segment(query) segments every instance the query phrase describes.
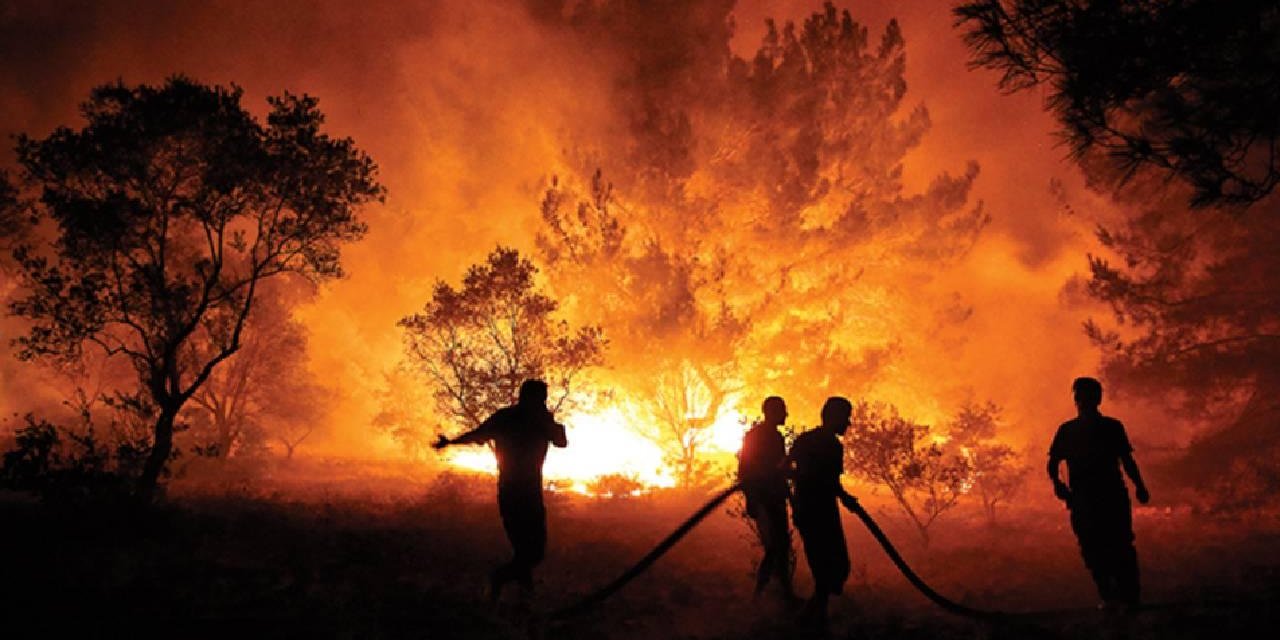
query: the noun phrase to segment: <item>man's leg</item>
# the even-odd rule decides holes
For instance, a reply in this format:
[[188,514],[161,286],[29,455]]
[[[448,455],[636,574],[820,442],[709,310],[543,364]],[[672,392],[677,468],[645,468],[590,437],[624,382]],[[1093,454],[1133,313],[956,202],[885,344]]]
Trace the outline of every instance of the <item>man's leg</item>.
[[1140,583],[1138,559],[1134,542],[1135,538],[1132,527],[1132,512],[1126,496],[1121,508],[1118,507],[1116,529],[1115,575],[1117,583],[1117,598],[1128,606],[1136,606],[1140,604]]
[[1106,588],[1102,598],[1109,605],[1133,606],[1138,604],[1139,592],[1137,559],[1132,528],[1131,508],[1126,494],[1112,495],[1098,504],[1093,516],[1092,545],[1096,558],[1095,563],[1105,582]]
[[785,500],[780,500],[772,506],[769,524],[771,529],[770,541],[772,560],[772,570],[777,579],[783,598],[789,602],[795,599],[792,583],[792,566],[791,561],[792,553],[790,531]]
[[526,588],[532,588],[532,570],[543,558],[546,543],[545,510],[542,506],[540,487],[537,491],[508,491],[499,493],[499,505],[505,531],[513,550],[513,559],[497,568],[490,576],[491,599],[497,601],[502,588],[511,581],[517,581]]
[[1104,604],[1110,604],[1115,598],[1113,562],[1108,556],[1112,555],[1097,513],[1089,506],[1078,501],[1072,507],[1070,519],[1072,529],[1076,536],[1083,561],[1095,584],[1099,597]]
[[1138,560],[1136,550],[1131,542],[1122,546],[1117,550],[1116,567],[1116,599],[1131,607],[1140,605],[1140,578]]
[[756,500],[751,500],[748,505],[747,510],[748,515],[753,521],[755,532],[763,553],[756,572],[756,580],[754,593],[758,595],[762,592],[771,574],[773,558],[771,553],[772,549],[770,537],[771,533],[771,526],[769,520],[769,516],[764,508]]
[[545,511],[538,494],[536,503],[531,500],[522,501],[504,521],[507,525],[507,531],[514,553],[509,572],[510,578],[517,581],[528,590],[533,588],[532,570],[544,559],[547,533],[546,532]]
[[518,553],[519,525],[517,521],[518,515],[515,508],[511,505],[509,500],[504,501],[500,496],[499,504],[504,528],[509,542],[513,548],[513,558],[497,567],[490,575],[489,599],[495,603],[499,600],[502,589],[508,583],[517,578],[519,572],[517,563]]
[[824,579],[826,569],[823,562],[819,528],[802,521],[798,521],[797,526],[805,556],[814,584],[814,589],[810,598],[806,601],[803,612],[803,619],[811,624],[820,624],[819,620],[825,619],[826,602],[827,596]]
[[517,548],[516,559],[521,569],[520,582],[527,589],[533,589],[533,570],[544,560],[547,538],[545,511],[539,502],[536,510],[528,516],[521,546]]
[[823,518],[821,522],[817,522],[807,530],[800,529],[807,559],[815,585],[813,595],[806,605],[806,616],[813,625],[820,629],[826,629],[828,616],[828,601],[830,596],[841,594],[850,570],[847,548],[837,512],[832,510],[831,517]]

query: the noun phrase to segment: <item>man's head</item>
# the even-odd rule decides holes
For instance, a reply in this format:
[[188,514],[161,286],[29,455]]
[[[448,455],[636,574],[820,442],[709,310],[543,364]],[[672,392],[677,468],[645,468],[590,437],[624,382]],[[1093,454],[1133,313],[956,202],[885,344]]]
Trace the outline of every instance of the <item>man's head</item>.
[[1079,377],[1074,380],[1072,387],[1075,405],[1082,411],[1096,411],[1102,400],[1102,385],[1097,379],[1089,377]]
[[536,379],[528,379],[521,384],[518,395],[518,403],[523,406],[545,406],[548,396],[548,386],[544,381]]
[[852,412],[851,402],[845,397],[828,397],[821,411],[822,426],[831,429],[838,435],[844,435],[849,425]]
[[788,413],[784,400],[778,396],[770,396],[763,401],[762,408],[762,413],[767,424],[774,425],[780,425],[785,424]]

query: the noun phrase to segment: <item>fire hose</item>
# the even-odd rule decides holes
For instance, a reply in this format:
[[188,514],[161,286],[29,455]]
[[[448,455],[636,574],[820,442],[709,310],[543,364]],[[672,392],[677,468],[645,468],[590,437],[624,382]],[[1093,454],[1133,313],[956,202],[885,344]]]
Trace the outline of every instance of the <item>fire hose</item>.
[[550,619],[565,619],[586,612],[613,594],[642,573],[736,491],[740,490],[740,484],[736,483],[716,494],[639,561],[613,581],[593,592],[574,604],[551,613]]
[[[619,590],[646,570],[696,526],[735,492],[742,488],[736,483],[716,494],[635,564],[613,581],[589,594],[574,604],[552,612],[549,617],[553,620],[562,620],[587,612]],[[929,600],[947,612],[966,617],[982,619],[991,619],[1006,615],[999,612],[974,609],[958,603],[943,596],[922,580],[909,566],[871,516],[858,502],[854,501],[846,507],[859,518],[906,579]]]

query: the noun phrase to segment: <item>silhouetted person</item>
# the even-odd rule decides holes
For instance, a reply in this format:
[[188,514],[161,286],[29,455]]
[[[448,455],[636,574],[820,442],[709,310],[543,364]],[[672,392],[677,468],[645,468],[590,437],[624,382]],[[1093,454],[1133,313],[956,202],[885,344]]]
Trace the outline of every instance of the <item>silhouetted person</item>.
[[[1120,608],[1137,606],[1140,596],[1139,573],[1128,491],[1120,472],[1121,466],[1135,485],[1137,500],[1145,505],[1150,498],[1132,454],[1132,448],[1122,423],[1114,418],[1101,415],[1098,408],[1102,399],[1102,386],[1095,378],[1076,378],[1072,386],[1078,416],[1060,426],[1051,445],[1047,470],[1053,484],[1056,496],[1065,502],[1070,511],[1070,522],[1078,541],[1085,564],[1092,575],[1104,608]],[[1066,460],[1070,483],[1064,483],[1059,476],[1060,462]]]
[[778,427],[785,424],[787,416],[786,405],[781,397],[772,396],[765,399],[762,406],[763,419],[746,432],[739,455],[738,476],[745,496],[747,514],[752,518],[764,552],[757,571],[756,594],[761,593],[771,578],[776,578],[785,600],[790,603],[796,599],[792,589],[791,544],[790,529],[787,517],[787,501],[789,494],[785,465],[786,459],[785,440]]
[[501,590],[508,582],[517,581],[527,589],[532,589],[532,571],[543,559],[546,543],[546,524],[542,490],[542,469],[549,443],[562,448],[568,445],[564,426],[556,421],[545,405],[547,398],[547,384],[540,380],[527,380],[521,385],[517,404],[498,410],[475,429],[451,440],[441,436],[435,447],[441,449],[448,445],[493,443],[498,463],[498,504],[504,527],[514,551],[512,560],[496,569],[490,576],[490,599],[497,602]]
[[822,426],[797,437],[790,455],[793,465],[793,514],[795,523],[802,540],[806,558],[814,581],[814,592],[806,607],[806,614],[815,625],[826,628],[828,596],[841,594],[850,570],[850,563],[839,511],[840,503],[848,504],[855,499],[840,485],[844,454],[840,438],[848,428],[852,411],[852,404],[844,397],[830,397],[822,407]]

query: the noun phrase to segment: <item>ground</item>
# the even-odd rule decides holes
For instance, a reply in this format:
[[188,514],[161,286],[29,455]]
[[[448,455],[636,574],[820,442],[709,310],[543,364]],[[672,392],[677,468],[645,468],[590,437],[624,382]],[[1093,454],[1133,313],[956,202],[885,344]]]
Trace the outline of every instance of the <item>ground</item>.
[[[112,506],[43,504],[12,492],[0,498],[5,579],[0,589],[5,637],[144,634],[163,633],[171,637],[260,636],[626,639],[795,637],[794,619],[773,597],[751,598],[753,563],[759,556],[742,521],[721,507],[645,574],[593,611],[565,622],[548,622],[543,615],[610,581],[695,510],[706,495],[666,492],[625,500],[549,495],[551,543],[533,596],[510,593],[496,609],[481,597],[485,573],[508,553],[493,501],[491,480],[320,462],[299,462],[229,483],[174,481],[162,506],[144,513]],[[1269,605],[1280,600],[1280,529],[1275,519],[1207,517],[1169,504],[1138,511],[1136,525],[1148,609],[1128,618],[1108,618],[1093,610],[1095,599],[1063,514],[1049,501],[1008,509],[993,526],[975,510],[950,513],[935,527],[929,547],[875,495],[863,498],[913,566],[935,589],[972,607],[1019,613],[990,623],[945,614],[911,589],[853,517],[845,520],[854,568],[845,595],[833,602],[831,638],[1215,638],[1260,636],[1278,622]],[[796,580],[802,594],[810,588],[802,557]]]

